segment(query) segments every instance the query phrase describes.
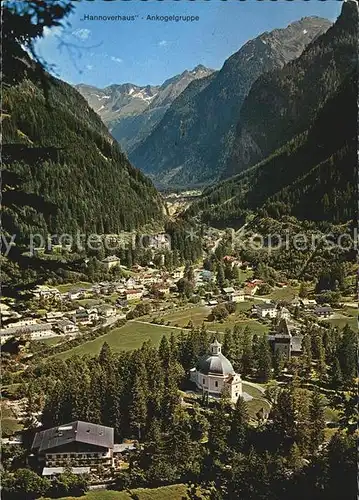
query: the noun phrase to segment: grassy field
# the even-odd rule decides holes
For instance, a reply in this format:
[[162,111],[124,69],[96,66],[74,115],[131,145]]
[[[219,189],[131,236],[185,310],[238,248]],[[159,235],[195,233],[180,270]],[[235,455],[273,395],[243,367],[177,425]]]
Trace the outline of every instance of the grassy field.
[[242,328],[249,327],[253,333],[259,334],[261,333],[268,332],[269,329],[268,326],[261,323],[253,319],[238,319],[235,315],[227,317],[227,320],[222,323],[218,322],[207,322],[206,325],[208,329],[220,332],[224,332],[228,328],[232,329],[235,325],[239,325]]
[[[94,340],[85,343],[70,350],[54,355],[57,357],[65,359],[75,354],[81,355],[86,354],[94,355],[98,354],[104,342],[107,342],[115,352],[132,350],[140,347],[144,341],[151,339],[153,345],[158,345],[162,336],[165,335],[169,336],[171,332],[178,333],[180,328],[185,328],[191,320],[195,326],[201,326],[203,322],[208,330],[222,333],[228,328],[233,328],[236,323],[242,327],[249,326],[254,333],[262,333],[268,331],[268,327],[252,319],[244,319],[240,316],[242,311],[247,310],[251,307],[251,302],[238,304],[237,312],[229,316],[223,323],[217,322],[211,322],[207,320],[211,308],[205,306],[188,308],[184,310],[171,312],[160,317],[164,321],[165,325],[160,325],[149,323],[143,323],[140,321],[145,321],[150,322],[155,316],[146,316],[136,321],[127,322],[123,327],[113,329],[112,331]],[[171,324],[166,325],[167,321]]]
[[[201,326],[206,319],[210,312],[210,307],[202,306],[194,307],[183,310],[170,312],[167,314],[159,316],[165,322],[170,322],[172,326],[186,327],[190,320],[196,326]],[[143,319],[150,321],[157,316],[154,314]]]
[[1,401],[1,432],[3,437],[7,437],[12,435],[16,432],[21,430],[23,427],[16,419],[11,409],[6,405],[5,401]]
[[42,344],[44,344],[48,346],[52,346],[57,344],[63,341],[64,340],[63,337],[59,336],[55,337],[53,337],[36,341]]
[[[145,489],[141,488],[128,491],[120,491],[122,492],[108,490],[98,491],[90,491],[84,496],[80,497],[76,497],[76,500],[132,500],[135,498],[139,500],[181,500],[184,498],[188,498],[186,494],[186,485],[173,485],[159,488],[149,489]],[[75,497],[63,497],[58,500],[75,500]],[[41,500],[47,500],[46,498]]]
[[173,330],[177,334],[179,330],[152,324],[146,324],[135,322],[128,322],[122,327],[113,329],[112,331],[92,341],[86,342],[70,350],[54,355],[57,357],[64,359],[76,354],[81,355],[86,354],[95,355],[99,353],[104,342],[107,342],[111,347],[114,352],[133,350],[140,347],[145,341],[150,339],[154,345],[158,345],[163,335],[170,335]]
[[347,324],[354,330],[356,330],[358,326],[358,321],[356,318],[352,317],[351,318],[347,317],[343,317],[341,318],[337,318],[328,320],[331,324],[332,325],[341,329],[342,328]]
[[78,288],[91,288],[92,286],[92,284],[87,282],[75,282],[77,283],[72,283],[56,285],[56,287],[60,292],[61,293],[65,293],[73,289]]
[[284,288],[276,288],[271,291],[272,292],[267,295],[263,296],[263,298],[268,299],[270,299],[276,301],[292,301],[297,295],[298,297],[299,287],[294,287],[290,285]]
[[358,317],[358,312],[357,308],[351,307],[345,307],[338,311],[335,318],[329,319],[328,320],[332,325],[337,327],[342,328],[347,324],[353,329],[356,330],[358,326],[358,322],[357,315]]
[[[203,322],[207,329],[213,331],[224,332],[228,328],[233,328],[237,324],[244,328],[244,327],[249,326],[254,333],[262,333],[268,331],[267,326],[262,324],[255,320],[241,317],[242,312],[250,310],[252,306],[252,302],[244,302],[238,304],[236,313],[229,315],[227,319],[222,322],[214,321],[208,321],[208,317],[211,311],[211,308],[207,306],[201,306],[189,308],[184,310],[171,312],[160,317],[165,323],[170,322],[171,326],[186,327],[191,320],[195,327],[201,326]],[[149,321],[155,317],[154,315],[145,318]]]
[[263,394],[260,390],[253,386],[245,383],[244,381],[242,384],[243,391],[245,392],[254,398],[263,398]]

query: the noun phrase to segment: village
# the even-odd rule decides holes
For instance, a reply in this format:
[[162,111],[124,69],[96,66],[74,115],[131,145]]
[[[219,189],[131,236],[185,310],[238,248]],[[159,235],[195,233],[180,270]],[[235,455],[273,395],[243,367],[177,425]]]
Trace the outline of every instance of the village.
[[[16,304],[9,305],[4,301],[1,305],[1,324],[0,335],[2,344],[13,337],[26,336],[33,341],[48,339],[68,340],[78,336],[90,329],[115,325],[118,320],[142,316],[157,312],[163,316],[165,311],[176,312],[177,308],[186,308],[180,288],[179,283],[183,278],[185,270],[184,266],[172,272],[166,272],[153,266],[143,267],[136,265],[131,268],[130,272],[126,269],[127,276],[113,281],[104,281],[93,284],[87,283],[71,286],[60,286],[38,285],[32,292],[31,308],[18,312]],[[246,312],[248,318],[256,319],[260,322],[279,318],[290,322],[291,329],[298,332],[300,322],[294,321],[287,307],[294,311],[297,307],[303,312],[311,315],[319,320],[333,318],[340,313],[327,304],[320,304],[314,299],[294,297],[290,300],[274,300],[258,293],[265,281],[258,279],[249,279],[239,285],[216,287],[214,273],[200,267],[194,267],[191,271],[193,275],[193,294],[187,302],[188,307],[201,306],[214,311],[214,315],[221,320],[221,305],[232,304],[229,308],[234,313],[238,304],[251,305]],[[231,256],[225,256],[222,261],[243,269],[250,274],[253,267]],[[115,256],[109,256],[101,263],[108,270],[120,267],[120,260]],[[288,283],[277,283],[276,288],[283,291],[288,287]]]
[[[220,263],[228,274],[223,279],[221,266],[215,271],[208,269],[208,259],[196,265],[185,265],[169,271],[151,261],[147,266],[133,265],[129,270],[115,254],[102,259],[101,266],[110,278],[97,283],[83,282],[56,285],[42,284],[35,287],[23,305],[11,300],[3,301],[1,305],[2,327],[0,331],[3,357],[8,371],[2,407],[10,418],[4,420],[3,443],[15,444],[22,440],[18,432],[28,421],[27,398],[8,398],[8,389],[17,385],[16,373],[42,357],[54,356],[66,359],[74,354],[97,354],[105,341],[117,352],[135,349],[148,339],[157,345],[163,335],[178,334],[196,328],[206,328],[213,340],[223,342],[227,331],[234,327],[247,328],[258,337],[265,334],[273,358],[278,357],[284,365],[289,367],[287,377],[292,377],[290,368],[303,354],[303,340],[308,322],[321,328],[331,324],[338,327],[355,322],[355,311],[349,300],[335,307],[316,300],[308,288],[294,280],[271,282],[271,287],[262,279],[256,278],[253,266],[236,255],[223,255]],[[104,430],[89,423],[64,423],[61,427],[40,432],[72,436],[72,442],[78,439],[73,430],[75,425],[89,425],[92,438],[74,447],[70,444],[59,454],[51,448],[51,443],[45,446],[42,439],[40,449],[33,445],[35,455],[40,453],[42,473],[46,477],[62,473],[67,459],[72,457],[73,468],[77,474],[92,473],[94,483],[100,480],[96,472],[99,465],[112,469],[123,467],[130,452],[136,449],[136,439],[117,444],[110,438],[103,444],[102,434]],[[255,426],[259,419],[267,419],[270,406],[264,397],[264,387],[243,378],[234,372],[231,364],[225,359],[224,365],[229,372],[221,368],[220,378],[216,380],[212,372],[190,371],[187,379],[194,384],[183,396],[183,404],[187,405],[202,398],[204,393],[215,399],[219,397],[228,377],[233,381],[233,402],[240,395],[253,406],[252,419]],[[41,411],[31,413],[32,426],[41,426]],[[12,356],[14,341],[18,346],[20,355]],[[212,256],[214,244],[211,240],[209,248]],[[222,356],[221,347],[214,354]],[[208,346],[209,354],[213,348]]]

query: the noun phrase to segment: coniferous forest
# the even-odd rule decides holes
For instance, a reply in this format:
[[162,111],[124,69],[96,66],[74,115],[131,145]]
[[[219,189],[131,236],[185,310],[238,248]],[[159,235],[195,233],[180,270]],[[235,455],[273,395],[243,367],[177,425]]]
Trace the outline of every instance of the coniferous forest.
[[[4,60],[3,105],[3,142],[5,154],[3,169],[17,174],[22,181],[23,190],[41,197],[46,201],[50,201],[57,208],[51,213],[46,212],[34,215],[33,208],[26,206],[19,212],[13,204],[4,208],[7,231],[18,233],[20,238],[32,231],[47,234],[84,232],[103,234],[135,229],[155,220],[161,223],[164,211],[161,199],[150,181],[139,171],[133,168],[99,118],[82,97],[73,87],[49,75],[38,62],[33,61],[21,48],[21,31],[17,36],[13,26],[18,20],[5,10],[5,21],[9,31],[4,35],[3,46]],[[29,164],[29,159],[37,153],[37,157]],[[52,154],[48,154],[49,147]]]

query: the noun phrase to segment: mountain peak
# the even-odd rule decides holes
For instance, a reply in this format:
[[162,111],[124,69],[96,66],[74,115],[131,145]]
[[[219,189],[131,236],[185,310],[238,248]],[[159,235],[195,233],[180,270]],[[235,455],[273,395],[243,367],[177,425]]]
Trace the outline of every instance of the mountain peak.
[[103,89],[99,89],[93,86],[84,84],[76,86],[77,90],[85,97],[91,107],[98,113],[113,135],[128,152],[133,147],[134,143],[143,139],[143,134],[149,133],[163,116],[167,109],[172,103],[186,88],[192,81],[200,79],[212,74],[214,70],[206,68],[203,64],[199,64],[192,70],[187,69],[181,73],[165,81],[161,86],[145,85],[141,86],[132,83],[112,84]]
[[215,71],[213,70],[209,68],[208,68],[202,64],[198,64],[192,71],[192,72],[209,71]]

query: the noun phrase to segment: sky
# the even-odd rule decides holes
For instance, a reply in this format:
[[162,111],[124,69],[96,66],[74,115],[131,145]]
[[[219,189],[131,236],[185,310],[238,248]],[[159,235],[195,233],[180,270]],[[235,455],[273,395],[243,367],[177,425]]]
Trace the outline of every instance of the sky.
[[[220,69],[226,59],[248,41],[265,31],[283,27],[305,16],[320,16],[334,21],[340,13],[342,2],[338,0],[263,0],[230,0],[226,1],[216,0],[163,0],[133,1],[119,0],[82,0],[73,2],[75,8],[62,28],[47,29],[44,38],[37,43],[37,51],[54,69],[53,73],[58,77],[72,84],[84,83],[102,88],[109,85],[129,82],[139,85],[157,85],[177,74],[201,64],[214,69]],[[190,22],[150,20],[146,16],[198,16],[199,20]],[[135,16],[133,21],[125,20],[86,20],[85,16]]]

